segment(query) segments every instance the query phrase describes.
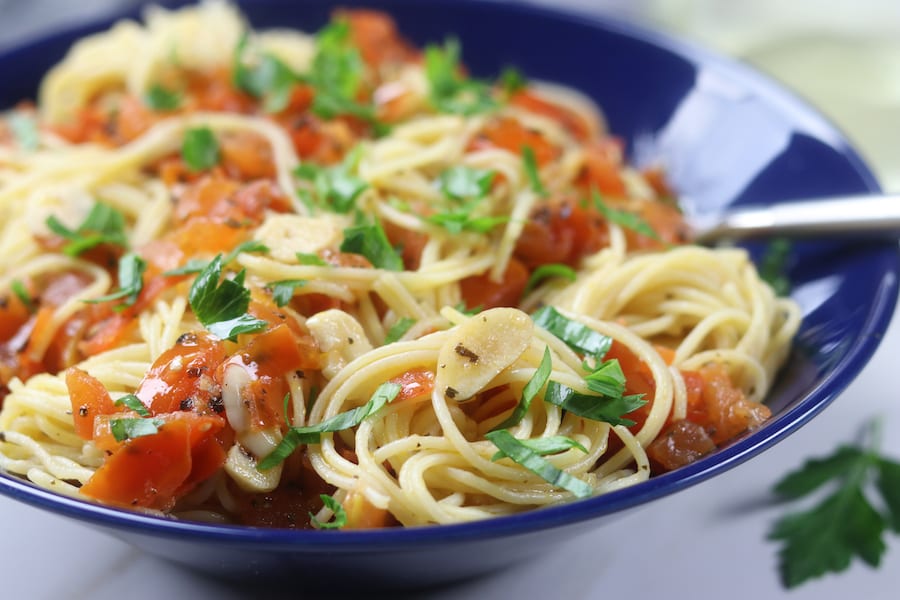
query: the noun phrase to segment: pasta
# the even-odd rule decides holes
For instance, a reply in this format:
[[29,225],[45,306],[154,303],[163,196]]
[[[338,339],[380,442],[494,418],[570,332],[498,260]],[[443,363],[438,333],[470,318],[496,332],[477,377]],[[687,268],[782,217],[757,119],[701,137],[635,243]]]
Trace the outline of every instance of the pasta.
[[569,88],[525,80],[512,70],[493,84],[467,77],[453,39],[419,51],[402,39],[387,16],[369,11],[341,11],[316,35],[284,30],[253,32],[229,3],[209,2],[177,11],[149,10],[144,23],[124,22],[79,42],[43,80],[36,107],[23,103],[0,119],[0,468],[64,494],[181,518],[282,527],[356,528],[457,523],[504,515],[616,490],[691,462],[763,423],[769,412],[762,402],[799,326],[799,309],[761,280],[745,250],[695,247],[659,171],[631,168],[592,102]]

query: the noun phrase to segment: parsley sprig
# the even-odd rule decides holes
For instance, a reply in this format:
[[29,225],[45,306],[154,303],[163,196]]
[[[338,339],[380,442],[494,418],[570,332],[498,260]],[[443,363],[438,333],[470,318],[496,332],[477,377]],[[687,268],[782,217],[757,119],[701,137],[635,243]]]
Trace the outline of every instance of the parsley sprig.
[[[900,534],[900,463],[879,455],[879,425],[876,421],[871,427],[865,447],[843,445],[827,457],[807,461],[801,468],[786,475],[774,488],[774,492],[784,500],[796,500],[826,488],[831,490],[818,504],[805,511],[791,513],[777,520],[768,538],[783,542],[779,553],[781,578],[784,585],[791,588],[830,572],[841,572],[848,568],[854,557],[858,557],[873,567],[878,566],[886,548],[882,535],[889,528]],[[876,489],[881,497],[881,504],[873,504],[870,498]]]
[[67,240],[62,249],[63,253],[70,256],[77,256],[90,249],[104,243],[126,248],[128,244],[125,229],[125,218],[118,210],[104,203],[97,202],[92,207],[82,223],[74,230],[69,229],[54,216],[47,217],[46,226],[55,234]]
[[146,262],[137,254],[130,252],[121,257],[118,264],[118,273],[119,289],[107,295],[85,301],[89,303],[99,303],[117,300],[123,301],[115,306],[115,310],[122,310],[135,304],[143,287],[143,275],[147,266]]
[[246,272],[242,270],[232,279],[221,279],[223,263],[221,254],[215,257],[200,273],[191,286],[188,297],[191,307],[201,324],[217,337],[234,341],[239,334],[259,331],[267,327],[267,322],[256,318],[247,313],[250,299],[250,292],[243,284]]
[[430,85],[430,99],[435,108],[441,112],[460,114],[467,116],[493,110],[498,106],[492,95],[490,86],[483,82],[464,76],[461,71],[460,62],[461,49],[458,39],[448,38],[443,46],[430,45],[425,48],[425,72]]

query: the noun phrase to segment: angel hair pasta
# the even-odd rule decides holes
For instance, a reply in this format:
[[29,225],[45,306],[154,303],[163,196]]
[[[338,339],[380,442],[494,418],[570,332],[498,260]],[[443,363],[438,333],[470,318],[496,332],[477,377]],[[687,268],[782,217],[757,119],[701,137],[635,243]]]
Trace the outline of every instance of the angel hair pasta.
[[0,146],[0,468],[64,494],[191,519],[284,527],[354,528],[455,523],[508,514],[609,492],[688,463],[763,423],[770,413],[762,402],[798,328],[799,311],[790,300],[776,297],[741,249],[710,249],[689,245],[687,229],[659,171],[632,168],[592,102],[571,89],[528,81],[514,70],[488,82],[468,77],[453,38],[417,50],[399,35],[389,17],[372,11],[340,11],[315,35],[286,30],[252,31],[231,5],[212,2],[174,12],[150,9],[143,24],[128,21],[80,41],[43,80],[36,104],[23,103],[1,116]]

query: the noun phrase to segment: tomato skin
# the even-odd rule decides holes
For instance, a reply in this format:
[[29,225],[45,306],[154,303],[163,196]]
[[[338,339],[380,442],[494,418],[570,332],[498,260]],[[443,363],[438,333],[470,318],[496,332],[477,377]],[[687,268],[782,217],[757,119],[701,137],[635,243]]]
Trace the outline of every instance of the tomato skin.
[[389,380],[390,383],[396,383],[401,385],[401,389],[397,396],[393,401],[394,404],[401,402],[415,402],[430,399],[434,387],[435,375],[434,371],[424,368],[415,368]]
[[491,279],[489,272],[463,279],[460,283],[460,287],[463,299],[468,307],[473,308],[479,307],[483,310],[496,307],[513,307],[517,306],[524,292],[529,275],[528,271],[522,263],[514,258],[511,258],[500,282],[496,282]]
[[94,438],[94,421],[98,416],[112,414],[117,410],[105,386],[97,379],[79,368],[73,367],[67,370],[65,376],[72,406],[72,412],[75,431],[82,439],[89,440]]
[[524,89],[513,94],[508,101],[512,104],[521,107],[531,112],[548,117],[558,122],[571,134],[581,142],[587,141],[590,136],[590,128],[583,118],[573,111],[565,107],[546,100],[530,90]]
[[580,203],[570,199],[564,199],[540,206],[531,216],[518,240],[514,253],[515,257],[531,270],[545,264],[560,263],[577,268],[583,258],[596,252],[609,244],[608,228],[605,221],[599,216],[595,210],[586,208]]
[[540,133],[527,128],[516,119],[508,117],[500,117],[486,124],[482,132],[473,139],[469,146],[469,150],[479,150],[489,148],[501,148],[518,155],[521,155],[525,147],[532,148],[538,167],[543,166],[558,157],[562,150],[550,142]]
[[669,427],[648,446],[647,453],[654,465],[654,471],[669,471],[691,463],[716,449],[716,446],[704,427],[696,423],[686,420],[679,420]]

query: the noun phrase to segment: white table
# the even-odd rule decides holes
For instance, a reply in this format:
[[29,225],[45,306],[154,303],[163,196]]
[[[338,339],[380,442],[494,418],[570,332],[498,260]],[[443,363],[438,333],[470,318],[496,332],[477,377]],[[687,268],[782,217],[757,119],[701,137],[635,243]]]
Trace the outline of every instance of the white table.
[[[785,509],[770,505],[769,488],[783,473],[809,457],[831,452],[838,443],[853,440],[862,425],[875,414],[885,418],[885,451],[900,457],[900,392],[892,382],[900,349],[900,324],[894,323],[874,359],[844,394],[829,408],[797,433],[755,459],[719,477],[668,498],[564,545],[545,557],[480,580],[409,596],[449,600],[476,598],[504,599],[673,598],[753,600],[786,596],[777,579],[775,545],[764,540],[770,526]],[[230,584],[207,579],[147,555],[76,522],[0,497],[0,591],[4,598],[51,599],[134,600],[189,597],[221,599],[263,597],[262,590],[241,590]],[[883,566],[876,571],[857,563],[846,573],[807,584],[787,596],[793,600],[862,598],[874,600],[896,598],[900,587],[900,544],[892,536]],[[15,33],[9,19],[0,19],[0,43],[13,39]],[[36,30],[24,17],[34,18],[36,11],[22,11],[24,31]],[[588,7],[588,0],[566,0],[565,4]],[[116,0],[103,0],[95,9],[116,4]]]

